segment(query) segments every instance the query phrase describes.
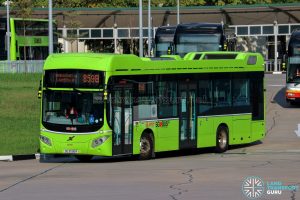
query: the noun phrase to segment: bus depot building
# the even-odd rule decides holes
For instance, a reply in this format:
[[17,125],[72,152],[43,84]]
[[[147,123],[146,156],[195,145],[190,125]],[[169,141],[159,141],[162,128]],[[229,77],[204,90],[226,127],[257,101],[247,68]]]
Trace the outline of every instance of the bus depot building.
[[[282,70],[282,60],[287,48],[290,35],[295,30],[300,28],[300,3],[294,3],[290,4],[267,4],[228,6],[216,6],[180,7],[180,23],[202,22],[211,23],[223,23],[227,31],[227,36],[236,39],[235,51],[260,52],[265,59],[267,71],[278,71]],[[57,35],[63,52],[100,52],[123,53],[133,53],[138,54],[139,22],[138,8],[57,8],[53,10],[53,16],[58,28],[55,34]],[[151,37],[153,41],[157,27],[164,26],[171,26],[177,24],[177,7],[151,7]],[[145,6],[143,13],[143,27],[144,49],[144,55],[147,55],[148,37],[148,11]],[[39,18],[46,19],[48,16],[48,8],[35,8],[32,18]],[[0,17],[5,19],[6,13],[6,7],[0,7]],[[0,26],[0,31],[5,33],[5,27]]]

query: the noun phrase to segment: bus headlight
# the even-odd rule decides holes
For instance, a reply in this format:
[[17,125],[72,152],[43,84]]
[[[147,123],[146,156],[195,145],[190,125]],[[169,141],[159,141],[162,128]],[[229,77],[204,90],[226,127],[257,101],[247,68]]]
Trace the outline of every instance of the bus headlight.
[[50,139],[46,137],[41,135],[40,138],[41,141],[46,144],[50,146],[52,146],[51,140]]
[[93,140],[92,145],[93,149],[94,148],[104,143],[108,138],[108,136],[103,136],[105,137],[101,137]]

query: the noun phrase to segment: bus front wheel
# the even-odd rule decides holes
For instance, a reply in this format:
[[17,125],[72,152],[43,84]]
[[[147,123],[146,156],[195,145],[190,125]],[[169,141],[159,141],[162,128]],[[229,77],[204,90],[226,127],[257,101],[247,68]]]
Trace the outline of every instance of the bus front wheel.
[[153,152],[153,141],[151,136],[149,135],[151,134],[143,134],[140,140],[140,154],[139,158],[142,160],[146,160],[152,158]]
[[217,153],[221,153],[225,152],[228,148],[228,131],[227,127],[223,126],[221,126],[217,129],[216,146],[216,151]]

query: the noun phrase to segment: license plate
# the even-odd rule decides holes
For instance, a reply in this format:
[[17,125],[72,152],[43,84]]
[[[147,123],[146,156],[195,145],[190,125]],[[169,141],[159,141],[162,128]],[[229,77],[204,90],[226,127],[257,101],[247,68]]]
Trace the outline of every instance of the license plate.
[[79,150],[64,150],[64,153],[72,154],[76,154],[79,153]]

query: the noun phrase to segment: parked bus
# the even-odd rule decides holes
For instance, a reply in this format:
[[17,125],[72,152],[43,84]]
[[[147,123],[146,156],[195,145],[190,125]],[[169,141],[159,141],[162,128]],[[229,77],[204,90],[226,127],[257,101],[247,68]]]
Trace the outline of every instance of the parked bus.
[[288,103],[294,104],[298,102],[300,102],[300,30],[299,30],[292,32],[288,46],[287,66],[286,81],[286,99]]
[[[48,20],[42,19],[30,19],[10,18],[10,29],[11,33],[10,40],[10,48],[9,46],[10,52],[11,60],[24,60],[26,54],[26,60],[42,60],[46,59],[49,54],[48,51]],[[1,23],[0,34],[0,40],[1,44],[0,51],[0,60],[7,60],[7,56],[6,33],[6,18],[1,18],[0,25]],[[56,52],[58,41],[57,34],[54,35],[54,48]],[[55,23],[53,25],[54,29],[53,33],[57,33],[57,27]],[[25,26],[25,38],[24,35],[24,24]],[[25,47],[25,54],[24,51],[24,45]]]
[[226,38],[224,34],[223,24],[207,23],[189,23],[187,24],[180,24],[176,26],[172,26],[170,27],[166,26],[158,28],[156,32],[155,38],[156,46],[156,57],[162,56],[162,52],[170,54],[180,55],[182,57],[190,52],[215,51],[221,51],[226,50]]
[[264,59],[257,53],[219,52],[193,52],[187,54],[182,60],[152,60],[148,58],[140,58],[134,55],[94,54],[58,54],[50,55],[45,62],[42,89],[42,102],[40,148],[42,154],[63,154],[74,155],[80,160],[90,160],[93,156],[138,155],[143,159],[153,158],[156,152],[207,147],[215,147],[217,152],[223,152],[227,150],[228,146],[249,143],[262,139],[265,135]]
[[155,36],[155,57],[159,57],[163,55],[167,55],[169,53],[168,50],[171,51],[172,51],[171,49],[173,45],[174,41],[174,36],[176,28],[176,26],[163,26],[158,28],[157,28]]

